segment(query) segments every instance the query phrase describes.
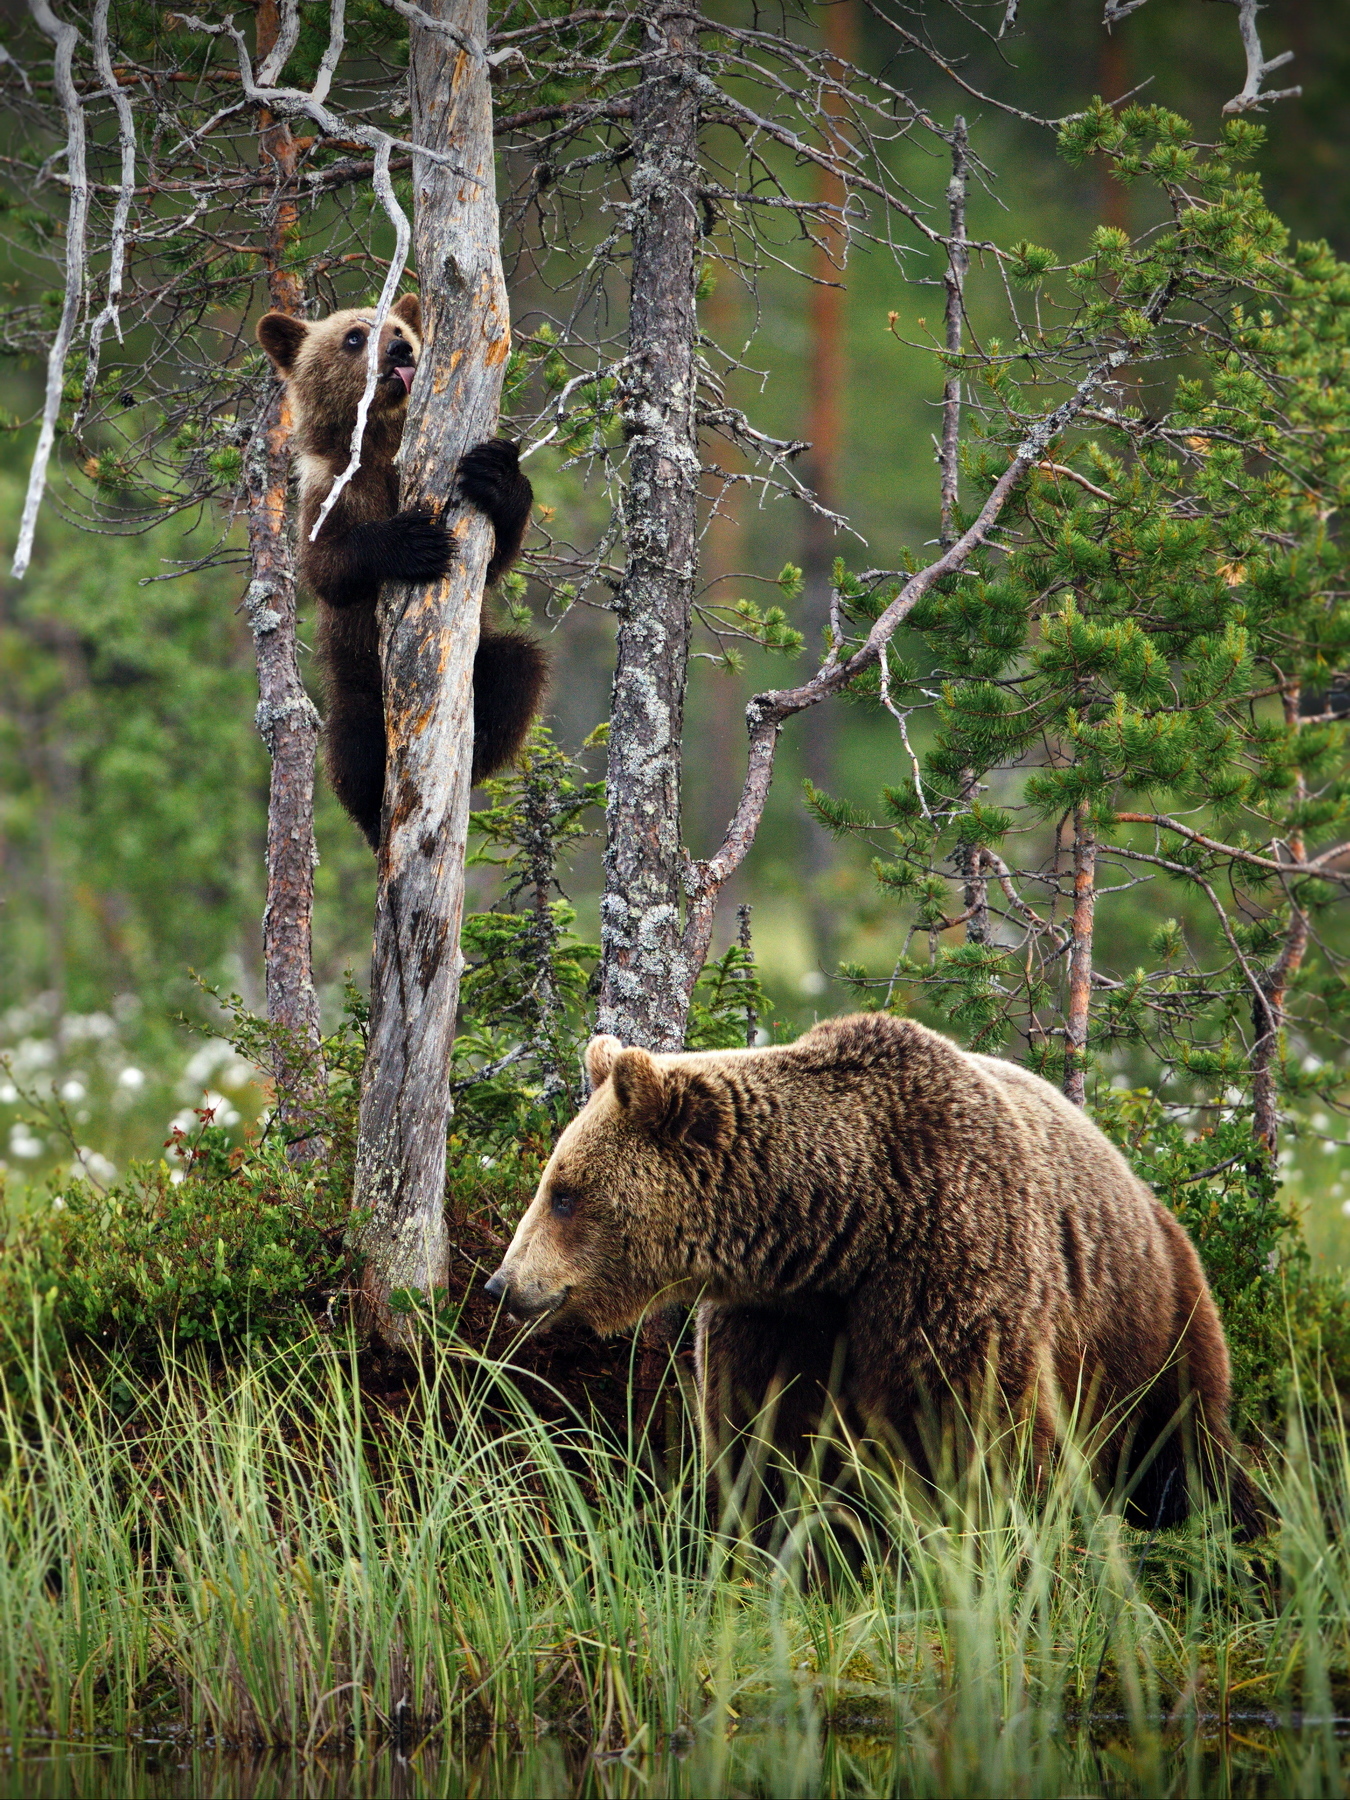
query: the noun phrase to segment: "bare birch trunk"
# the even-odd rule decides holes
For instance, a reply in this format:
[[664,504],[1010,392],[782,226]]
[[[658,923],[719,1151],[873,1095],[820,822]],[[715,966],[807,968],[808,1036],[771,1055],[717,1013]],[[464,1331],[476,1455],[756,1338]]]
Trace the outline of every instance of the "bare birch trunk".
[[[1254,1135],[1261,1141],[1272,1164],[1278,1151],[1279,1103],[1277,1074],[1286,1023],[1288,993],[1306,955],[1309,938],[1309,916],[1293,903],[1280,954],[1262,979],[1262,1000],[1253,1006],[1254,1043],[1251,1057]],[[1285,720],[1295,732],[1300,726],[1300,691],[1296,686],[1284,694]],[[1306,844],[1301,833],[1291,836],[1288,846],[1291,859],[1302,864],[1306,859]],[[1306,797],[1306,782],[1300,771],[1296,777],[1296,800],[1301,803]]]
[[447,1280],[444,1176],[450,1101],[448,1074],[461,967],[460,941],[472,750],[472,673],[492,530],[483,515],[450,499],[460,457],[494,430],[511,337],[500,253],[488,73],[484,55],[486,0],[426,0],[421,12],[448,25],[455,35],[412,23],[409,72],[413,142],[452,158],[454,169],[419,156],[414,162],[415,240],[426,334],[403,441],[402,506],[424,506],[447,525],[457,541],[457,556],[446,579],[428,587],[386,586],[380,610],[388,753],[373,959],[370,1034],[361,1101],[354,1207],[368,1215],[355,1230],[364,1312],[390,1343],[409,1343],[410,1327],[388,1304],[398,1289],[432,1296]]
[[[262,929],[268,1019],[286,1032],[289,1041],[278,1047],[273,1069],[279,1117],[290,1141],[288,1153],[294,1162],[308,1161],[321,1146],[309,1127],[323,1084],[321,1020],[312,967],[313,870],[317,860],[313,823],[314,766],[320,720],[303,684],[298,661],[294,559],[287,524],[291,418],[283,390],[279,388],[247,453],[245,487],[251,580],[244,601],[254,641],[259,687],[257,724],[271,757],[266,860],[266,896]],[[298,151],[288,125],[262,112],[259,129],[259,162],[278,182],[264,247],[271,306],[292,315],[300,313],[304,297],[298,279],[284,269],[284,250],[298,213],[287,187],[294,177]],[[278,18],[275,0],[264,0],[258,12],[258,55],[264,58],[277,41]]]
[[1069,991],[1065,1030],[1065,1066],[1063,1087],[1066,1097],[1080,1107],[1085,1104],[1085,1068],[1089,1026],[1095,911],[1095,882],[1096,834],[1088,807],[1080,806],[1074,811],[1074,893],[1069,971]]
[[682,939],[681,742],[695,572],[699,466],[694,418],[695,381],[698,104],[696,29],[678,0],[659,0],[643,36],[644,73],[634,100],[629,363],[624,379],[623,418],[631,449],[625,524],[627,564],[617,599],[618,630],[608,749],[605,890],[601,907],[601,972],[597,1027],[628,1043],[663,1051],[681,1048],[693,979]]

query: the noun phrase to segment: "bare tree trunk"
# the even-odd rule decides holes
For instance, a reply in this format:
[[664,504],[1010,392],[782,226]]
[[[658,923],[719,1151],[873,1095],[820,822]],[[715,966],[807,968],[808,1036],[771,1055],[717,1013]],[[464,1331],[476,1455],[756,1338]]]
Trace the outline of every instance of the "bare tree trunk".
[[[1307,914],[1293,902],[1281,952],[1261,979],[1262,999],[1253,1005],[1254,1044],[1251,1056],[1254,1134],[1262,1143],[1272,1164],[1278,1149],[1279,1115],[1277,1073],[1286,1022],[1288,991],[1305,957],[1309,939],[1309,922]],[[1285,721],[1293,731],[1300,728],[1300,689],[1295,685],[1284,694]],[[1291,836],[1288,846],[1291,860],[1301,863],[1306,860],[1306,845],[1301,833]],[[1296,798],[1301,803],[1306,797],[1306,781],[1300,770],[1296,777]]]
[[[948,265],[945,275],[945,349],[955,357],[963,348],[964,286],[969,267],[966,219],[968,165],[968,135],[965,117],[956,117],[950,139],[952,171],[948,187],[949,222]],[[962,390],[961,375],[949,369],[944,385],[942,434],[939,452],[941,507],[940,540],[945,547],[955,541],[957,533],[956,510],[959,503],[959,460]]]
[[[279,1117],[290,1141],[288,1153],[293,1161],[307,1161],[321,1146],[308,1126],[323,1083],[320,1013],[312,969],[313,870],[317,860],[313,824],[314,763],[320,722],[301,679],[297,652],[295,571],[286,518],[291,417],[283,389],[278,389],[250,446],[244,472],[251,579],[244,601],[254,641],[259,687],[257,723],[271,757],[266,863],[266,898],[262,928],[268,1018],[290,1039],[278,1047],[273,1069]],[[288,125],[263,111],[259,120],[259,161],[277,182],[265,245],[269,298],[273,308],[295,315],[303,309],[300,281],[284,268],[285,249],[298,214],[290,189],[299,152]],[[257,15],[258,55],[264,58],[276,44],[279,23],[275,0],[263,0]]]
[[483,515],[449,498],[462,453],[494,431],[510,338],[495,192],[491,105],[485,56],[486,0],[426,0],[420,11],[446,23],[447,32],[412,22],[409,70],[413,142],[453,159],[454,169],[418,156],[414,162],[415,240],[426,332],[402,446],[402,506],[423,506],[447,525],[458,543],[450,574],[428,587],[387,586],[380,607],[388,753],[373,959],[370,1034],[361,1101],[354,1207],[368,1215],[354,1233],[365,1314],[391,1344],[410,1342],[410,1327],[388,1302],[399,1289],[431,1296],[447,1279],[444,1177],[450,1102],[448,1074],[461,967],[460,941],[472,750],[472,672],[492,529]]
[[624,379],[623,420],[630,443],[630,479],[626,500],[627,565],[615,605],[619,621],[608,747],[605,889],[601,906],[601,970],[598,1027],[628,1043],[664,1051],[681,1047],[692,980],[682,940],[681,742],[694,582],[699,469],[695,425],[695,273],[698,125],[696,29],[678,0],[659,0],[643,36],[644,71],[634,99],[629,360]]
[[1088,807],[1080,806],[1074,811],[1074,893],[1069,970],[1069,992],[1065,1028],[1065,1067],[1063,1088],[1066,1096],[1078,1106],[1085,1105],[1085,1068],[1090,1010],[1095,909],[1095,882],[1096,834]]
[[[968,133],[965,118],[957,115],[950,139],[952,171],[948,187],[950,233],[945,288],[945,348],[954,356],[962,351],[964,320],[964,286],[969,267],[966,221],[968,173]],[[957,512],[960,495],[960,444],[962,381],[959,372],[949,370],[944,386],[942,430],[939,452],[941,499],[940,543],[945,547],[954,542],[958,534]],[[962,878],[962,909],[966,917],[966,940],[984,946],[991,942],[984,848],[977,843],[962,844],[957,858]],[[978,772],[973,768],[962,770],[960,798],[963,806],[969,806],[979,794]]]
[[[847,297],[841,276],[848,235],[842,219],[848,193],[839,167],[816,165],[815,180],[818,199],[837,211],[820,219],[810,294],[810,350],[806,436],[812,445],[807,458],[808,477],[820,506],[838,512],[847,379],[846,328]],[[818,653],[830,619],[833,565],[839,544],[833,523],[810,508],[804,513],[802,624],[811,653]],[[803,721],[802,767],[813,784],[828,791],[834,783],[838,709],[814,708]],[[823,8],[821,27],[826,47],[838,61],[834,72],[842,81],[856,48],[852,0],[834,0]],[[828,831],[808,814],[803,814],[807,868],[814,878],[823,875],[836,861],[835,842]],[[832,961],[836,939],[835,912],[819,891],[811,892],[811,909],[816,953],[824,963]],[[826,87],[823,107],[832,149],[839,140],[845,106],[836,88]]]

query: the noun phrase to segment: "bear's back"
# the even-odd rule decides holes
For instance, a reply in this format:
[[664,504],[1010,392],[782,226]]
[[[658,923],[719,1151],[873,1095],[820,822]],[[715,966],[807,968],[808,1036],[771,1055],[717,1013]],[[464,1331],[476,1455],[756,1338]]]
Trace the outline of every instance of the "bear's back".
[[[1038,1252],[1063,1262],[1067,1286],[1106,1295],[1124,1291],[1139,1258],[1163,1258],[1167,1233],[1160,1203],[1091,1119],[1044,1079],[1009,1060],[965,1051],[951,1040],[911,1020],[876,1013],[825,1021],[792,1046],[805,1062],[853,1097],[850,1110],[865,1129],[902,1136],[907,1151],[942,1185],[944,1170],[976,1171],[947,1193],[948,1204],[977,1203],[987,1219],[989,1207],[1015,1205],[1038,1240]],[[979,1181],[980,1170],[996,1178]]]

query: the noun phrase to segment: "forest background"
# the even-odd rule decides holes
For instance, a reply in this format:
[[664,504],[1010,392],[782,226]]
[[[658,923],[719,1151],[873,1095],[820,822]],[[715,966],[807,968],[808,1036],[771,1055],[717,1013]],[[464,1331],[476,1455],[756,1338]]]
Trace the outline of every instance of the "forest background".
[[[210,523],[123,538],[84,536],[51,510],[25,582],[0,576],[0,1048],[12,1057],[12,1076],[0,1083],[0,1156],[15,1188],[72,1162],[100,1182],[195,1126],[200,1108],[235,1142],[265,1102],[250,1065],[227,1040],[209,990],[232,992],[260,1011],[267,760],[255,727],[256,677],[237,568],[208,568],[163,580],[175,558],[190,563],[212,538]],[[783,438],[818,437],[821,416],[837,418],[837,441],[823,445],[815,472],[867,543],[841,536],[826,548],[860,566],[891,567],[937,534],[940,365],[914,344],[940,316],[940,271],[856,245],[835,303],[823,306],[786,270],[765,274],[755,351],[758,423]],[[788,726],[765,822],[746,862],[721,900],[715,952],[736,938],[738,906],[748,905],[766,1004],[761,1026],[780,1038],[855,1002],[841,967],[885,978],[907,938],[904,917],[873,875],[873,840],[830,837],[802,801],[805,776],[861,812],[876,812],[880,790],[908,780],[906,748],[886,712],[835,702]],[[1207,124],[1242,83],[1241,44],[1224,9],[1176,4],[1145,8],[1104,35],[1095,4],[1030,10],[1001,51],[974,32],[961,42],[971,83],[1049,117],[1096,91],[1115,98],[1144,81],[1141,98]],[[1303,95],[1272,107],[1257,162],[1271,206],[1296,238],[1327,238],[1338,255],[1350,253],[1350,5],[1289,0],[1262,16],[1268,55],[1292,48]],[[970,196],[971,235],[1073,246],[1100,223],[1130,224],[1131,196],[1094,162],[1070,168],[1042,132],[972,106],[971,129],[998,182]],[[750,647],[739,671],[695,660],[684,734],[686,837],[695,856],[712,851],[739,792],[746,698],[780,679],[781,666]],[[320,784],[314,957],[327,1029],[339,1024],[349,972],[360,989],[368,964],[375,870],[364,845]],[[549,723],[561,748],[600,775],[604,752],[589,740],[608,712],[613,630],[603,615],[576,607],[553,629],[537,606],[555,666]],[[820,563],[821,531],[798,506],[741,489],[704,540],[704,575],[773,584],[785,564]],[[1335,1262],[1350,1243],[1343,1129],[1315,1105],[1281,1156],[1290,1191],[1304,1196],[1313,1251]],[[0,443],[0,500],[7,539],[17,519],[42,371],[22,356],[9,364],[8,434]],[[530,464],[541,505],[563,522],[591,520],[604,502],[545,448]],[[1154,886],[1116,901],[1111,954],[1121,964],[1154,933],[1166,910]],[[580,838],[565,882],[583,941],[597,936],[599,838]],[[746,298],[727,282],[706,306],[729,337],[750,324]],[[10,299],[24,300],[44,277],[12,246],[3,273]],[[470,905],[485,909],[500,897],[501,871],[486,859],[471,872]],[[907,70],[917,97],[948,113],[953,97],[936,71]],[[1126,1089],[1150,1081],[1149,1067],[1124,1053],[1100,1077]],[[937,158],[905,173],[931,202],[945,189],[946,169]],[[24,1096],[37,1087],[61,1103],[49,1130]],[[539,300],[524,280],[511,295],[518,330]],[[821,412],[820,382],[832,384],[833,407]]]

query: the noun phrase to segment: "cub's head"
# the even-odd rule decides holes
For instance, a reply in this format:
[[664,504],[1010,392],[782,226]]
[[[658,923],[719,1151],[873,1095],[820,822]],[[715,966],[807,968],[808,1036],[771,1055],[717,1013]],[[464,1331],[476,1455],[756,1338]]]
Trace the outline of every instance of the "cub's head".
[[709,1058],[693,1055],[655,1056],[607,1036],[593,1039],[585,1055],[592,1099],[563,1133],[499,1269],[487,1284],[487,1292],[519,1318],[580,1317],[601,1333],[632,1326],[658,1294],[664,1304],[692,1299],[717,1275],[710,1260],[718,1177],[734,1135],[735,1115],[729,1086]]
[[[278,312],[267,312],[258,323],[257,337],[279,375],[287,380],[298,419],[308,428],[323,423],[350,436],[366,381],[368,346],[375,308],[341,310],[311,324]],[[377,383],[371,409],[373,415],[403,414],[421,347],[421,314],[418,296],[409,293],[395,303],[381,328]]]

